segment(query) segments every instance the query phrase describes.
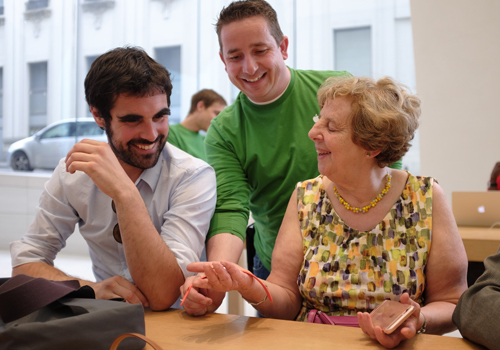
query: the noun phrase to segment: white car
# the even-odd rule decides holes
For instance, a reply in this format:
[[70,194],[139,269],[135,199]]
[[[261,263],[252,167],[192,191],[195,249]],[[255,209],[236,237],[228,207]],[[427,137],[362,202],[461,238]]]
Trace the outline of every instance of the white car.
[[93,118],[79,118],[81,119],[62,120],[54,123],[44,128],[30,137],[18,141],[10,145],[7,155],[7,162],[14,170],[23,171],[30,171],[36,168],[55,169],[61,158],[65,157],[74,144],[86,138],[107,142],[107,137],[104,131],[98,126]]

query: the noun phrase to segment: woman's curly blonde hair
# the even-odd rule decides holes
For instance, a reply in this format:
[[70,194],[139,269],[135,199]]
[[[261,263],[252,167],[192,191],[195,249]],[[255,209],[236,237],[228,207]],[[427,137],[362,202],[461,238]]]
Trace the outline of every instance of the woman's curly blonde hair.
[[324,82],[317,93],[318,102],[321,109],[329,101],[341,96],[346,97],[352,101],[352,113],[350,117],[353,142],[369,151],[381,151],[376,157],[379,166],[382,167],[400,160],[409,149],[410,143],[419,124],[418,119],[421,113],[420,104],[420,99],[410,93],[408,88],[388,77],[381,78],[377,81],[371,78],[361,77],[331,77]]

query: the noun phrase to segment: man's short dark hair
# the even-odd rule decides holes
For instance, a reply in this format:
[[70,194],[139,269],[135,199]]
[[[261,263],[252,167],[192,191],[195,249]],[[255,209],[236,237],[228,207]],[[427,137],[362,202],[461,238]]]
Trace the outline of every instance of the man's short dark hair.
[[114,107],[114,104],[119,95],[123,94],[131,96],[143,97],[158,93],[166,94],[168,106],[170,106],[170,98],[172,90],[170,75],[166,68],[152,59],[142,48],[136,47],[120,47],[109,51],[97,58],[92,64],[84,82],[86,100],[90,107],[94,107],[98,110],[99,116],[103,118],[108,126],[111,120],[110,110]]
[[234,1],[229,5],[221,10],[216,26],[216,30],[218,37],[221,52],[222,52],[221,31],[223,26],[233,22],[256,16],[262,16],[267,22],[270,33],[275,40],[278,46],[280,46],[283,37],[283,33],[278,22],[276,11],[272,8],[270,4],[263,0],[242,0],[238,1]]
[[191,107],[189,113],[190,114],[196,111],[197,105],[200,101],[203,101],[205,108],[209,108],[213,103],[218,102],[222,104],[227,105],[226,100],[220,95],[212,89],[202,89],[192,96],[191,103]]

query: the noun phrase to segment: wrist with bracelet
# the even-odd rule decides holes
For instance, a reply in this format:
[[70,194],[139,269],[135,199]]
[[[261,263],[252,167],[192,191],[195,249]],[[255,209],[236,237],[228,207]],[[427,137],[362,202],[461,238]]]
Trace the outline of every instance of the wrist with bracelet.
[[[262,281],[249,271],[247,270],[240,270],[244,273],[254,278],[264,289],[266,293],[266,295],[262,301],[255,303],[250,302],[245,299],[248,302],[252,305],[255,306],[259,305],[266,301],[268,298],[272,304],[273,300],[273,299],[267,287]],[[182,300],[180,305],[182,306],[184,303],[189,293],[193,286],[192,283],[188,288]],[[207,275],[199,277],[202,279],[206,279],[208,277],[206,276]]]
[[268,294],[270,297],[270,293],[268,289],[266,284],[257,279],[258,278],[254,276],[254,277],[258,282],[262,282],[260,284],[263,286],[266,293],[265,297],[260,301],[258,302],[251,302],[242,296],[243,299],[251,305],[253,306],[257,306],[263,303],[268,299]]
[[426,319],[425,315],[421,312],[420,311],[420,315],[422,315],[424,321],[423,324],[420,329],[417,330],[417,334],[425,333],[426,331]]

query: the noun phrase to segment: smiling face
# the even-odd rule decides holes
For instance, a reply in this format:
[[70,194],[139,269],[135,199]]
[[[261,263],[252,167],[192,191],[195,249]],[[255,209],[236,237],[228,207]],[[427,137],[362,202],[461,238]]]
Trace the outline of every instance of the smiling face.
[[284,92],[290,80],[290,73],[285,63],[287,56],[288,38],[284,36],[279,47],[270,33],[266,20],[260,16],[255,16],[246,19],[229,23],[222,27],[220,38],[222,45],[220,56],[225,65],[229,78],[234,85],[253,101],[261,103],[271,101]]
[[169,126],[168,121],[168,116],[169,110],[166,95],[161,93],[150,96],[140,97],[123,95],[119,95],[110,111],[111,119],[108,126],[103,119],[98,117],[96,121],[98,125],[105,128],[110,146],[119,160],[126,172],[134,171],[137,169],[146,169],[155,166],[164,147],[168,137]]
[[309,132],[308,137],[314,141],[318,156],[318,168],[319,172],[335,182],[335,175],[342,174],[343,179],[352,167],[356,167],[360,160],[365,159],[367,151],[353,142],[350,121],[350,116],[352,112],[351,105],[351,100],[345,97],[338,97],[333,100],[328,100],[321,110],[320,114],[320,118]]

